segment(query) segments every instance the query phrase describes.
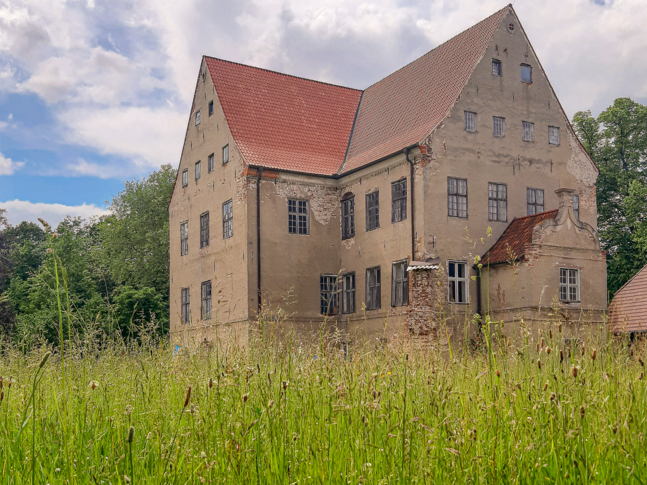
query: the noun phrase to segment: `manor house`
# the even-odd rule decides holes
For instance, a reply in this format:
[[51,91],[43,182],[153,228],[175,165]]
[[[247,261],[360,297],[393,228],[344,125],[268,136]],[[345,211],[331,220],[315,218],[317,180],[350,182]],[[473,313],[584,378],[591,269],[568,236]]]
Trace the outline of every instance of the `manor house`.
[[596,231],[596,167],[578,139],[511,5],[506,7],[366,89],[347,88],[205,56],[201,63],[177,178],[170,204],[170,311],[172,341],[209,339],[222,329],[244,339],[262,304],[269,310],[283,308],[296,331],[313,331],[325,320],[346,331],[380,339],[389,334],[430,334],[444,321],[450,334],[458,337],[475,315],[487,313],[513,329],[517,321],[534,322],[556,313],[572,322],[600,322],[606,307],[606,261]]

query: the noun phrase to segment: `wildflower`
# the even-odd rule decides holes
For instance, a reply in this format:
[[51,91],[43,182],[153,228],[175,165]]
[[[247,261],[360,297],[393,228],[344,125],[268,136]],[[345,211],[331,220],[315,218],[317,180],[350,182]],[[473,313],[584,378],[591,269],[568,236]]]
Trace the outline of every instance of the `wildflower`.
[[575,367],[573,367],[571,372],[573,377],[575,378],[577,377],[578,371],[577,367],[573,366]]
[[47,248],[46,252],[49,253],[53,253],[53,249],[51,248]]
[[59,236],[59,234],[55,232],[55,233],[52,234],[53,239],[54,238],[58,238]]
[[200,453],[202,459],[206,459],[207,457],[206,453],[203,451],[201,451],[201,455]]
[[93,380],[91,382],[90,380],[89,387],[92,389],[90,390],[94,390],[98,387],[99,383],[97,381]]

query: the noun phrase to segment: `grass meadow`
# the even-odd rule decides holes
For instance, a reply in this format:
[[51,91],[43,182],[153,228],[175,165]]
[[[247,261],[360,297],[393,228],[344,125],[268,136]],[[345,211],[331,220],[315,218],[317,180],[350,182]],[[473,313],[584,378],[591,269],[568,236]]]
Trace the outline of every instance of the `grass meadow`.
[[219,344],[175,353],[168,342],[143,336],[137,344],[95,338],[65,344],[66,350],[44,346],[28,351],[7,344],[1,349],[0,468],[3,483],[76,483],[83,484],[168,483],[180,484],[223,483],[647,483],[647,391],[643,377],[645,356],[642,344],[600,337],[599,342],[580,342],[572,350],[563,338],[557,321],[541,333],[527,335],[524,343],[514,348],[506,341],[485,341],[482,349],[438,352],[415,347],[411,341],[394,342],[383,348],[370,342],[342,353],[335,338],[321,336],[308,346],[296,346],[288,339],[279,344],[271,339],[271,330],[258,335],[246,349],[230,348],[226,353]]

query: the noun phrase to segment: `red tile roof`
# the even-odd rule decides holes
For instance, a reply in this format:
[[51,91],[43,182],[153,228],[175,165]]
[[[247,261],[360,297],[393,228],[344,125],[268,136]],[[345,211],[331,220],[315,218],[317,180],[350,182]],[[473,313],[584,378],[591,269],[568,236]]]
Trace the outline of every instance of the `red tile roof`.
[[206,62],[226,119],[237,147],[248,164],[282,170],[331,175],[337,172],[344,159],[349,139],[362,91],[309,80],[213,58],[206,57]]
[[209,57],[205,58],[217,94],[236,144],[248,164],[283,170],[325,175],[348,172],[422,141],[449,113],[478,62],[482,57],[496,29],[508,11],[508,6],[370,87],[364,92],[287,75]]
[[616,293],[609,307],[609,318],[613,331],[618,332],[642,332],[647,331],[647,266],[645,266]]
[[513,219],[502,235],[490,249],[482,258],[482,265],[493,265],[513,261],[523,260],[527,246],[532,243],[532,236],[534,228],[543,221],[555,218],[559,210],[553,210]]
[[404,67],[368,88],[364,93],[350,144],[347,160],[340,172],[347,172],[394,153],[406,147],[420,142],[433,131],[435,127],[445,119],[461,93],[475,67],[484,54],[495,31],[508,12],[508,6],[451,39]]

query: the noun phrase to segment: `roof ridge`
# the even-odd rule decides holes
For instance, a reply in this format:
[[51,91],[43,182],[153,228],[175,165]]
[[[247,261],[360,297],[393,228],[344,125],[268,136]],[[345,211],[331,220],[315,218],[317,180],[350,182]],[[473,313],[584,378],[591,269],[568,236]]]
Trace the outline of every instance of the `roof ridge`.
[[278,71],[259,67],[219,58],[211,56],[204,55],[204,59],[210,59],[236,65],[261,71],[268,72],[288,77],[325,85],[344,89],[363,93],[364,90],[341,85],[317,80],[294,75],[285,73]]
[[519,217],[515,217],[511,223],[510,223],[511,225],[514,221],[519,220],[535,217],[540,215],[549,213],[554,212],[558,212],[559,209],[551,209],[553,210],[544,211],[537,213]]
[[612,301],[613,303],[613,300],[625,287],[639,275],[643,272],[647,270],[647,265],[646,265],[641,268],[641,269],[637,271],[635,275],[630,278],[622,287],[615,292]]

